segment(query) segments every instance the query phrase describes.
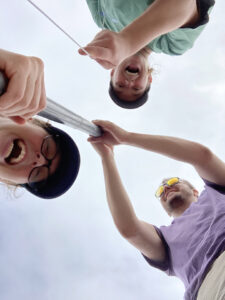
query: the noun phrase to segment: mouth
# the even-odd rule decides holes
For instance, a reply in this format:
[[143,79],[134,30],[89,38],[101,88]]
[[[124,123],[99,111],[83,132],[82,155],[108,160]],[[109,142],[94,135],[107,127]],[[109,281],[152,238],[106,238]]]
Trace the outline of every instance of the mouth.
[[7,164],[14,165],[20,163],[24,160],[26,152],[26,147],[24,141],[20,139],[14,139],[10,144],[8,147],[5,157],[5,161]]
[[130,75],[131,76],[135,76],[139,74],[140,70],[138,67],[130,66],[128,66],[125,70],[126,74]]

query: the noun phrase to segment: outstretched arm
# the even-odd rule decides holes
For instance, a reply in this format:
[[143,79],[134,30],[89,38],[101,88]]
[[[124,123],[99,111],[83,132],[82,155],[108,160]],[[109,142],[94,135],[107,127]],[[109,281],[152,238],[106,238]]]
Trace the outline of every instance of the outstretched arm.
[[164,246],[155,229],[153,225],[149,224],[138,219],[134,211],[133,207],[121,181],[116,165],[114,158],[113,151],[113,145],[109,146],[101,142],[94,142],[93,146],[100,156],[101,156],[104,173],[106,191],[107,199],[111,214],[113,218],[115,224],[121,235],[125,238],[138,249],[144,254],[151,259],[159,261],[163,261],[165,257],[165,251]]
[[[198,14],[196,0],[155,0],[142,15],[135,20],[118,33],[107,30],[102,31],[96,35],[92,42],[88,44],[85,48],[89,53],[91,57],[101,64],[104,68],[109,69],[113,68],[116,66],[126,58],[134,54],[145,46],[157,37],[174,30],[180,27],[194,24],[198,19]],[[85,54],[80,48],[79,53],[85,56]]]
[[210,181],[216,183],[220,185],[225,185],[225,163],[218,158],[210,149],[198,143],[178,138],[166,136],[153,135],[133,133],[124,130],[114,124],[110,122],[104,121],[97,121],[96,124],[102,127],[105,133],[102,137],[96,138],[91,138],[93,142],[102,141],[109,144],[126,144],[137,147],[141,148],[167,156],[173,159],[185,162],[190,164],[194,167],[201,177]]
[[174,30],[180,27],[194,23],[198,20],[198,16],[196,0],[181,0],[183,1],[175,0],[155,0],[148,8],[140,17],[135,20],[130,24],[123,29],[120,33],[124,38],[128,44],[133,54],[135,53],[157,37]]

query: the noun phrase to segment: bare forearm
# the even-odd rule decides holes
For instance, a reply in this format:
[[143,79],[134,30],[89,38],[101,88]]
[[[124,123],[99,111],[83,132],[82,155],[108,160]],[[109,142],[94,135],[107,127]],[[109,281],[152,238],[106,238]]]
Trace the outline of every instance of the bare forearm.
[[132,133],[129,133],[126,137],[124,144],[126,144],[134,146],[158,153],[177,160],[189,163],[195,166],[203,163],[208,155],[210,150],[204,146],[198,143],[178,138],[166,136],[152,135]]
[[107,199],[110,210],[115,224],[120,232],[123,236],[127,236],[132,235],[135,229],[135,225],[137,220],[135,213],[129,198],[120,178],[113,156],[109,156],[102,159],[105,182]]
[[197,9],[195,0],[166,0],[156,0],[144,13],[133,22],[124,28],[120,33],[127,41],[130,46],[132,54],[136,52],[145,46],[154,39],[159,36],[174,30],[190,22],[196,18]]

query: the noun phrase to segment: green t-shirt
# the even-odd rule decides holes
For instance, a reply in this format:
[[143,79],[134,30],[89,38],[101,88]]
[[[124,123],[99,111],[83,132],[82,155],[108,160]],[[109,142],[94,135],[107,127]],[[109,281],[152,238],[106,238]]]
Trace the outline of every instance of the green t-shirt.
[[[90,10],[93,18],[98,27],[104,29],[108,29],[112,31],[118,32],[120,31],[143,13],[155,0],[86,0]],[[157,53],[164,53],[170,55],[180,55],[189,49],[192,48],[195,41],[203,30],[206,24],[205,23],[195,28],[179,28],[171,32],[162,35],[158,37],[149,43],[148,46],[151,50]],[[208,10],[206,13],[208,14]]]

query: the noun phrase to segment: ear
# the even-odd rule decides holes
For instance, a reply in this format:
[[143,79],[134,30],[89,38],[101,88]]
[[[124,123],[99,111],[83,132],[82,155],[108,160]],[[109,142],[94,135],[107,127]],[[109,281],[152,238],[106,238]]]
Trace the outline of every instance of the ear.
[[115,70],[116,69],[112,69],[110,73],[111,79],[113,77]]
[[199,194],[199,192],[195,189],[193,189],[193,193],[196,198],[198,198]]
[[151,83],[152,83],[152,77],[150,73],[148,76],[148,82]]

